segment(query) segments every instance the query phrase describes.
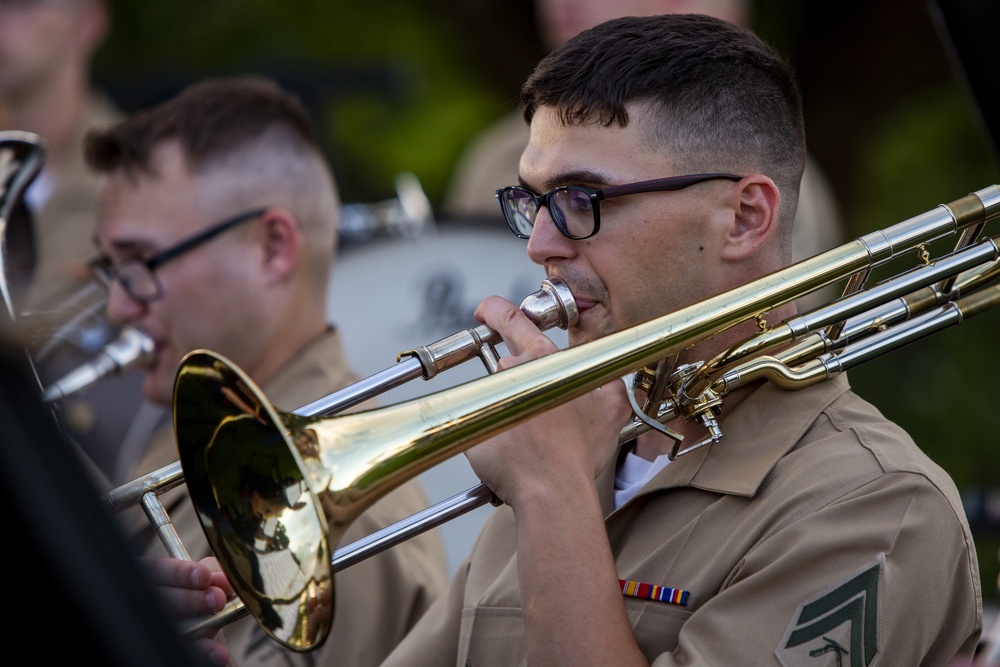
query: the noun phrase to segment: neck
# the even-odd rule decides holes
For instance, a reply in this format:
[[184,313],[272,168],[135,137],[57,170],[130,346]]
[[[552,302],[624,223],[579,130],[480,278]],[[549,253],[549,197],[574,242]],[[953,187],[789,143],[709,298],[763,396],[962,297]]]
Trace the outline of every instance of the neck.
[[292,322],[295,326],[284,326],[267,339],[273,343],[264,353],[259,364],[257,364],[252,375],[255,381],[262,386],[279,374],[289,363],[330,329],[322,314],[318,318],[314,312],[310,317],[294,317],[280,320],[284,322]]

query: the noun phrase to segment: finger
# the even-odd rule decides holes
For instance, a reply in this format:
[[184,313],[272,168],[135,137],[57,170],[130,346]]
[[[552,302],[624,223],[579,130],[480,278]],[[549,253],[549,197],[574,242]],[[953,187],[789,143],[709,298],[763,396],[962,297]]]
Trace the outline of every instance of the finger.
[[222,642],[209,638],[204,638],[195,640],[194,644],[197,651],[206,656],[211,663],[220,667],[224,667],[229,664],[231,656],[228,647]]
[[221,590],[227,599],[232,599],[236,594],[235,590],[225,574],[220,572],[212,574],[212,587]]
[[153,583],[158,586],[175,587],[196,590],[205,590],[212,584],[212,571],[205,564],[171,558],[147,558],[141,559]]
[[188,616],[211,615],[219,612],[224,608],[227,598],[222,589],[213,586],[202,590],[195,590],[180,588],[161,587],[157,589],[169,609],[179,616]]
[[214,573],[220,573],[223,571],[221,566],[217,558],[213,556],[208,556],[197,562],[203,565],[209,569]]
[[[510,302],[500,297],[492,296],[484,300],[475,311],[476,318],[501,335],[511,355],[521,361],[541,357],[558,349],[520,309]],[[512,365],[508,361],[507,366]]]
[[599,387],[603,399],[609,401],[609,406],[615,415],[626,415],[630,416],[632,412],[631,404],[628,398],[628,390],[624,383],[619,380],[613,380]]
[[217,613],[223,608],[229,595],[225,588],[212,585],[213,571],[204,564],[171,558],[141,558],[151,581],[167,606],[178,615],[185,616]]
[[232,598],[235,594],[235,590],[223,571],[216,558],[209,556],[199,562],[211,571],[211,585],[220,588],[228,598]]

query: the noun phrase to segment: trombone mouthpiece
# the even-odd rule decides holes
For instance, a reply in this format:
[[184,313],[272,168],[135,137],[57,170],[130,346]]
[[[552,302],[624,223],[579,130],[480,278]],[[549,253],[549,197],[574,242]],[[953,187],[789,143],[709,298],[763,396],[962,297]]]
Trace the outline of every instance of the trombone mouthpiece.
[[542,330],[547,330],[553,327],[565,329],[576,324],[579,317],[578,307],[568,286],[561,278],[551,278],[543,281],[539,290],[525,298],[519,307],[531,321]]
[[124,327],[118,338],[106,345],[95,359],[75,369],[58,380],[43,392],[42,399],[45,403],[61,399],[81,391],[109,375],[120,375],[149,363],[152,359],[154,344],[150,338],[138,330],[131,327]]

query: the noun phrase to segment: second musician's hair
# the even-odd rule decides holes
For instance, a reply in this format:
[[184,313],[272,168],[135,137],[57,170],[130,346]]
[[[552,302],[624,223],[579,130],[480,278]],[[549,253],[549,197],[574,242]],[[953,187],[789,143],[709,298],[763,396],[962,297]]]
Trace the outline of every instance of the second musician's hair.
[[279,131],[283,139],[307,150],[320,151],[310,116],[298,98],[266,78],[247,76],[209,80],[192,85],[164,103],[138,112],[124,121],[108,129],[93,131],[88,134],[85,147],[88,164],[100,173],[122,170],[133,172],[150,170],[153,150],[165,141],[175,140],[180,143],[190,167],[196,171],[258,140],[267,133]]
[[220,211],[280,206],[293,214],[307,240],[304,255],[309,258],[311,282],[324,290],[336,247],[339,203],[335,180],[317,138],[311,118],[300,99],[269,79],[253,75],[204,80],[188,87],[171,99],[137,113],[114,126],[89,132],[85,141],[85,156],[90,167],[101,174],[123,173],[131,179],[157,178],[158,151],[166,145],[177,142],[190,172],[197,176],[204,195],[212,199]]

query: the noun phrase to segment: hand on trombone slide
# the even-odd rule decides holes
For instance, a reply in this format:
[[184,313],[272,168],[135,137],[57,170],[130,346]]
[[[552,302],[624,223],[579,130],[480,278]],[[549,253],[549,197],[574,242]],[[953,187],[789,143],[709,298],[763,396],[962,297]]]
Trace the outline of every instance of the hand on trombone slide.
[[[208,617],[221,612],[229,599],[235,597],[235,591],[223,572],[215,557],[208,557],[199,562],[163,557],[141,559],[152,583],[160,593],[167,608],[181,620],[198,617]],[[221,633],[215,633],[214,636],[201,636],[194,639],[194,648],[208,659],[212,665],[236,667],[231,661],[230,652]]]

